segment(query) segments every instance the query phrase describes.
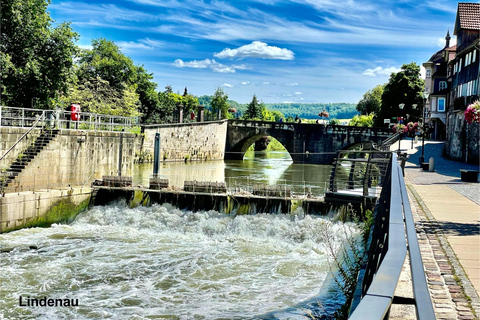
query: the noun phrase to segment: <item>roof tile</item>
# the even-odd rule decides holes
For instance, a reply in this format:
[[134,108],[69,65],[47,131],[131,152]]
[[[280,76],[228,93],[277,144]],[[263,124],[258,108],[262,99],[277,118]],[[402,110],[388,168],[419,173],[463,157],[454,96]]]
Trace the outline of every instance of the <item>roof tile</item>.
[[480,3],[458,3],[458,15],[461,29],[480,30]]

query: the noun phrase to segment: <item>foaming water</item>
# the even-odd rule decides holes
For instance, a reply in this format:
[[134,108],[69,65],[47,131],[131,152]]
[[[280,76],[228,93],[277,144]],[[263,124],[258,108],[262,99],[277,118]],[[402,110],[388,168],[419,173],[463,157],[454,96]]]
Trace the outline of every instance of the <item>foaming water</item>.
[[[0,300],[0,318],[39,319],[136,319],[150,318],[171,319],[243,319],[294,306],[317,295],[329,271],[324,237],[333,237],[337,245],[342,244],[346,235],[344,226],[321,217],[297,215],[280,215],[226,216],[214,211],[202,212],[186,212],[167,205],[129,209],[123,202],[107,206],[95,207],[79,216],[72,225],[55,225],[47,229],[33,228],[0,235],[1,247],[5,252],[0,254],[0,281],[2,285]],[[80,307],[19,307],[19,297],[77,299]]]

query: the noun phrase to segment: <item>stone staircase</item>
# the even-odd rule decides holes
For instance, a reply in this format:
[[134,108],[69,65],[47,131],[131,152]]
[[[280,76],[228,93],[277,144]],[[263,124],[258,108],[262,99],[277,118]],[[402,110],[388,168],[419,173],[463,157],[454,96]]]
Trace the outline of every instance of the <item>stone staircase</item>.
[[11,185],[18,176],[35,157],[38,154],[42,151],[44,147],[48,145],[58,134],[60,130],[43,130],[42,132],[31,145],[24,150],[10,166],[6,171],[7,172],[0,173],[0,191],[4,191],[9,185]]

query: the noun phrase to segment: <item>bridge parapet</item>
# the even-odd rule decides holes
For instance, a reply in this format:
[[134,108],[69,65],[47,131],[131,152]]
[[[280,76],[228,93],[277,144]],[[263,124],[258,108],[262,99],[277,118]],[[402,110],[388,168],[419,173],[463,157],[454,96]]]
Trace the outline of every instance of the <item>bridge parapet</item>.
[[350,126],[341,126],[317,124],[291,123],[258,121],[235,120],[228,120],[227,137],[225,148],[225,158],[241,160],[249,146],[257,140],[266,135],[271,136],[278,140],[286,149],[290,154],[294,162],[321,164],[327,164],[331,163],[337,151],[350,148],[355,145],[370,146],[373,144],[380,145],[383,141],[393,134],[388,128],[360,127]]

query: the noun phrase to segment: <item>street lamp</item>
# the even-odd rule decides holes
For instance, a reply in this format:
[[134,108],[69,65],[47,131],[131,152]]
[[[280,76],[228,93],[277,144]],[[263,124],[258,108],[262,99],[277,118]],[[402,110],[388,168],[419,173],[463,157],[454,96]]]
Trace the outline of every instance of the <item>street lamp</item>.
[[[400,123],[401,123],[402,115],[402,111],[405,105],[405,104],[401,103],[403,104],[399,104],[400,113],[399,122]],[[397,154],[400,156],[400,145],[403,132],[399,133],[397,128],[397,132],[401,135],[400,136],[398,150]],[[397,126],[398,129],[399,126]]]
[[[412,135],[411,139],[412,137],[411,145],[411,149],[413,149],[413,143],[415,136],[415,132],[412,132],[411,135]],[[412,112],[417,108],[417,104],[412,104]],[[416,128],[415,126],[414,128]]]
[[425,92],[424,95],[423,116],[422,126],[423,130],[422,135],[422,152],[420,157],[419,158],[419,165],[422,166],[422,164],[424,161],[424,144],[425,134],[427,130],[426,119],[426,110],[425,108],[427,100],[428,100],[429,94],[428,92]]

